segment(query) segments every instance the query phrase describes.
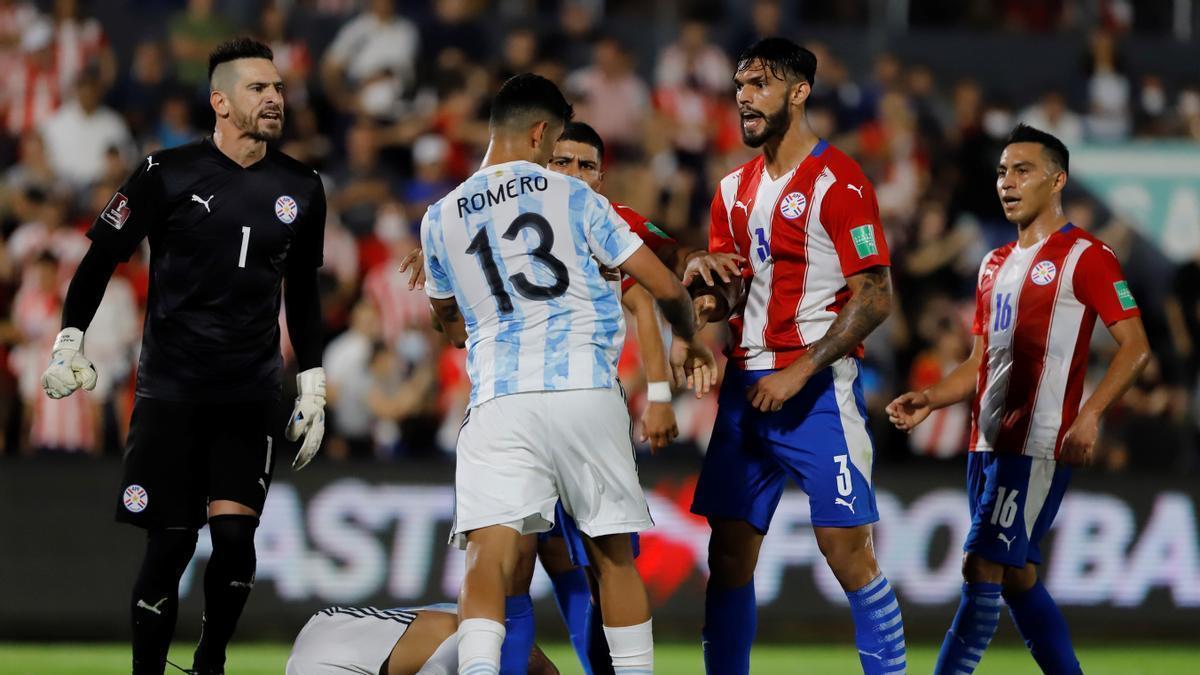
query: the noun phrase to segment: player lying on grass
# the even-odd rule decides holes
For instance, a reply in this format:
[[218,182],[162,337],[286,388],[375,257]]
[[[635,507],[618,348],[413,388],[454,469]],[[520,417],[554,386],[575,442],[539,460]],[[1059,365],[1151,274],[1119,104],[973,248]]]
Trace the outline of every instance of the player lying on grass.
[[[362,675],[451,675],[458,672],[457,605],[447,603],[414,608],[381,610],[369,608],[329,607],[314,614],[298,634],[286,666],[285,675],[344,675],[351,673]],[[559,671],[537,647],[533,646],[528,657],[528,669],[520,671],[522,675],[557,675]],[[510,646],[506,641],[501,651],[509,650]]]

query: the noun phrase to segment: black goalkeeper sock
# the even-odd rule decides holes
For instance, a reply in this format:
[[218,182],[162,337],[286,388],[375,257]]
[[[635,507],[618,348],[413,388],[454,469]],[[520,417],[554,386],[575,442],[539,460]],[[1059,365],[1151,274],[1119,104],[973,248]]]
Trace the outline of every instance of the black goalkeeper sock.
[[253,536],[259,520],[255,515],[220,515],[209,518],[209,527],[212,540],[213,551],[207,565],[204,580],[205,606],[202,634],[194,656],[193,670],[203,674],[223,672],[226,648],[232,636],[254,583],[256,562]]
[[146,553],[134,586],[131,600],[133,675],[162,675],[177,618],[179,581],[194,552],[197,539],[197,531],[188,529],[157,529],[148,531]]

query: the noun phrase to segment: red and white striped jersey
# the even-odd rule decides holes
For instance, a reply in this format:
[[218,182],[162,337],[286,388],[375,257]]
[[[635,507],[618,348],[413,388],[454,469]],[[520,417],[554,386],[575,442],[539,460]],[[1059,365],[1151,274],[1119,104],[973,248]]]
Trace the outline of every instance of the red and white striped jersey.
[[982,336],[986,356],[980,366],[973,405],[970,452],[992,451],[1050,459],[1056,458],[1063,438],[1079,411],[1091,338],[1097,315],[1108,325],[1140,314],[1113,251],[1093,236],[1069,224],[1035,245],[1024,250],[1011,243],[987,254],[979,271],[973,333]]
[[[762,154],[723,178],[712,204],[709,251],[738,253],[750,260],[745,274],[750,289],[744,307],[732,313],[729,320],[733,339],[728,356],[747,370],[776,369],[786,367],[803,353],[809,345],[822,338],[851,295],[845,278],[872,267],[890,264],[874,190],[857,163],[822,139],[796,169],[774,180],[768,175]],[[864,349],[860,344],[853,353],[861,358]]]
[[58,67],[42,68],[28,58],[22,60],[3,75],[3,84],[0,92],[5,118],[5,125],[10,134],[17,136],[36,130],[39,124],[50,117],[58,108],[61,103],[63,92]]
[[363,285],[363,295],[374,303],[379,313],[383,339],[390,345],[395,345],[405,331],[412,329],[422,329],[430,326],[432,321],[428,296],[420,286],[413,290],[408,289],[407,276],[396,272],[399,261],[393,258],[371,270],[365,277]]

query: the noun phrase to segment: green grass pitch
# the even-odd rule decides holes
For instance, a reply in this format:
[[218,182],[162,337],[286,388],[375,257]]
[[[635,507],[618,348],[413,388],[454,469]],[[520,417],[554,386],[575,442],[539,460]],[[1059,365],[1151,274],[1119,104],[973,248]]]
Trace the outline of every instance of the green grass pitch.
[[[0,675],[127,675],[129,671],[128,647],[123,644],[28,644],[0,643]],[[1200,646],[1164,645],[1160,646],[1101,646],[1080,648],[1081,661],[1089,675],[1129,675],[1191,672],[1200,658]],[[854,648],[848,645],[822,646],[759,645],[754,648],[753,675],[790,675],[796,673],[831,675],[861,673]],[[231,651],[227,675],[281,675],[288,651],[286,644],[237,645]],[[658,645],[656,651],[656,672],[660,675],[701,675],[703,670],[698,646],[674,643]],[[989,650],[977,672],[983,675],[1038,673],[1036,666],[1024,649],[998,645]],[[544,649],[564,675],[580,675],[581,670],[567,644],[550,644]],[[909,647],[909,673],[931,673],[937,650],[934,645]],[[190,645],[181,645],[172,652],[172,660],[185,667],[190,666]]]

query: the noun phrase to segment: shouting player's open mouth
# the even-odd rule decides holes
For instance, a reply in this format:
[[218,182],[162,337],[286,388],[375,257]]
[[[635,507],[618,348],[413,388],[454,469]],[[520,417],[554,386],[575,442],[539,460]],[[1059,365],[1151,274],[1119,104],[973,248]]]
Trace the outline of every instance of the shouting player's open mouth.
[[752,134],[762,130],[766,120],[762,114],[749,110],[744,110],[740,113],[743,131]]

